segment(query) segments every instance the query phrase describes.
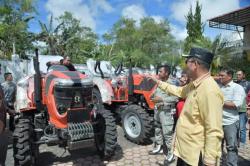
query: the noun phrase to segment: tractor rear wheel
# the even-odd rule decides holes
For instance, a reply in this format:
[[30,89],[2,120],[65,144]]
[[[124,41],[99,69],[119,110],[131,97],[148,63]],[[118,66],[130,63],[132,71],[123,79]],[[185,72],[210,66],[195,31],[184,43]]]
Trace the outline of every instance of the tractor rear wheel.
[[96,118],[93,120],[97,123],[96,124],[94,127],[95,137],[96,147],[101,157],[108,159],[114,154],[116,148],[117,142],[117,132],[115,120],[112,114],[109,110],[102,109],[97,111]]
[[149,114],[141,107],[137,105],[130,105],[124,109],[122,113],[122,125],[126,138],[131,141],[137,144],[146,144],[151,142],[150,138],[153,136],[153,118],[149,116]]
[[34,144],[34,138],[35,138],[33,125],[29,119],[19,119],[19,120],[16,126],[15,130],[13,134],[13,153],[15,164],[17,166],[30,166],[35,165],[37,154],[38,156],[39,150],[38,146]]

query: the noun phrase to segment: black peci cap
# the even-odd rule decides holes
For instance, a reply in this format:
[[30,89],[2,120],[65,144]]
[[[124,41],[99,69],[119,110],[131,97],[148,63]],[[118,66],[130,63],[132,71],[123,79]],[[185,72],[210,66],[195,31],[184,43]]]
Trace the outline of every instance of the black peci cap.
[[192,57],[197,58],[203,61],[204,62],[208,63],[210,65],[212,62],[214,56],[215,55],[208,50],[203,48],[197,48],[193,47],[195,48],[191,48],[189,55],[182,55],[183,57],[190,58]]

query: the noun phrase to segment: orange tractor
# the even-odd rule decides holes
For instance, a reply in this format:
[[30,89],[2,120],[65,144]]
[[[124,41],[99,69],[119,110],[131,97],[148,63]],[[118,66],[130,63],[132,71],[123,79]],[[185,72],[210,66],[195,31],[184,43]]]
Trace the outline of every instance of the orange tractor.
[[[109,62],[105,61],[95,61],[91,59],[87,61],[87,65],[93,73],[93,77],[94,87],[93,92],[95,100],[100,107],[109,108],[116,115],[116,119],[121,122],[126,138],[133,142],[138,144],[142,144],[151,142],[150,138],[154,134],[153,125],[154,103],[150,99],[150,98],[156,87],[156,85],[153,80],[148,80],[144,74],[137,74],[133,73],[131,65],[126,73],[122,73],[123,68],[121,63],[115,70]],[[107,68],[104,72],[103,68]]]
[[13,134],[13,152],[15,163],[15,165],[34,165],[39,154],[39,145],[43,144],[52,145],[58,145],[62,147],[68,147],[69,150],[73,150],[92,146],[96,146],[99,153],[102,157],[109,158],[114,154],[117,142],[117,133],[115,120],[111,112],[106,109],[96,109],[93,99],[93,84],[92,79],[81,73],[76,71],[69,71],[65,66],[57,65],[50,67],[47,74],[41,74],[39,69],[38,52],[36,49],[36,56],[34,60],[35,75],[25,78],[20,82],[18,84],[18,93],[23,93],[20,98],[18,107],[20,112],[20,115],[16,121],[16,128]]

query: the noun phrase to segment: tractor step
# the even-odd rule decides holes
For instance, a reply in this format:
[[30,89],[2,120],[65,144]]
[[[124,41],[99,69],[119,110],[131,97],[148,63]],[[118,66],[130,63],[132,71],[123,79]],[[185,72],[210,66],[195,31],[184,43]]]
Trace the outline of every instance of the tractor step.
[[73,150],[89,147],[94,147],[95,145],[95,143],[94,139],[84,139],[86,140],[72,141],[68,142],[68,146],[69,150]]

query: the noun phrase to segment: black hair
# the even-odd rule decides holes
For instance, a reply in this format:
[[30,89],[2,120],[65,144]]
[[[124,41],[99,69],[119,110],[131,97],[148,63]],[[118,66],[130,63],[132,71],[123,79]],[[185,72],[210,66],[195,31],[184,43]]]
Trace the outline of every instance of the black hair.
[[223,68],[219,71],[221,72],[225,72],[225,73],[233,78],[234,72],[232,69],[228,68]]
[[159,70],[160,68],[164,68],[165,72],[167,72],[169,75],[171,72],[171,70],[169,65],[166,64],[164,65],[159,66]]
[[13,75],[11,74],[13,73],[8,72],[4,73],[4,79],[6,80],[9,75]]
[[243,74],[244,76],[246,73],[247,72],[243,69],[240,69],[237,71],[241,71]]

